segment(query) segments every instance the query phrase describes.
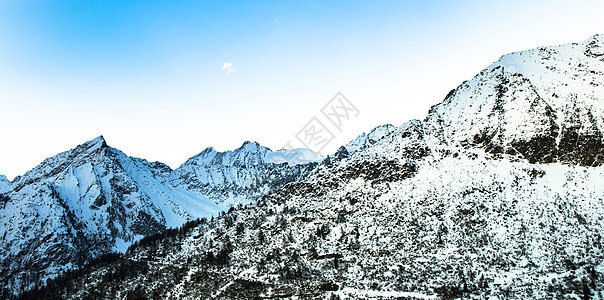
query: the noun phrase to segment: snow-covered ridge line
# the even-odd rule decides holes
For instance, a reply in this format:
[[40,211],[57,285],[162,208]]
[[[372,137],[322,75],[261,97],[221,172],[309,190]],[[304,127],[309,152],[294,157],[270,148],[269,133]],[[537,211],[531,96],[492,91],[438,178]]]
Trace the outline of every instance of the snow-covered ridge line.
[[321,161],[324,157],[323,155],[306,148],[288,149],[282,149],[274,151],[267,147],[261,145],[257,142],[245,141],[239,148],[222,152],[217,151],[212,147],[208,147],[198,154],[187,160],[181,167],[188,164],[205,165],[217,165],[230,166],[248,164],[257,165],[263,163],[272,163],[277,164],[286,163],[291,166]]
[[395,126],[389,124],[385,124],[376,127],[371,130],[367,133],[363,133],[356,138],[351,141],[344,146],[349,154],[351,154],[359,150],[363,150],[363,149],[372,145],[381,139],[395,130]]
[[270,163],[279,164],[286,163],[290,166],[311,163],[315,162],[316,163],[320,162],[326,157],[321,154],[306,148],[297,148],[295,149],[283,149],[267,153],[264,159],[266,163]]
[[474,77],[453,90],[442,103],[433,107],[425,120],[426,132],[434,132],[435,142],[463,148],[476,146],[496,155],[510,155],[533,162],[551,163],[556,162],[587,166],[596,166],[604,164],[604,38],[599,34],[583,42],[551,47],[542,47],[505,55]]
[[178,168],[172,172],[169,179],[171,184],[197,194],[206,195],[217,204],[226,209],[234,205],[250,203],[262,195],[273,189],[297,178],[314,168],[314,163],[322,156],[308,149],[273,151],[255,142],[245,141],[241,147],[231,151],[219,152],[210,147],[189,159]]

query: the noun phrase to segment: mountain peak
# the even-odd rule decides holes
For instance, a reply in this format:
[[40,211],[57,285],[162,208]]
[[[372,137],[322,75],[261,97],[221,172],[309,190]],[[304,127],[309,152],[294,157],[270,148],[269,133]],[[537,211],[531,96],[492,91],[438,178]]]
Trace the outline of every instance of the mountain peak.
[[538,48],[507,54],[478,74],[449,93],[443,102],[432,109],[425,121],[429,129],[436,132],[442,142],[463,147],[475,145],[494,155],[510,155],[534,162],[546,163],[557,162],[587,166],[598,166],[604,164],[604,126],[601,96],[604,92],[604,46],[598,34],[583,42]]
[[95,148],[99,148],[106,147],[108,146],[104,137],[102,135],[99,136],[85,143],[84,144],[90,148],[94,147]]
[[259,150],[262,146],[257,142],[253,141],[245,141],[239,149],[242,149],[248,152],[255,152]]
[[208,154],[206,153],[216,152],[216,150],[212,147],[207,147],[199,154]]

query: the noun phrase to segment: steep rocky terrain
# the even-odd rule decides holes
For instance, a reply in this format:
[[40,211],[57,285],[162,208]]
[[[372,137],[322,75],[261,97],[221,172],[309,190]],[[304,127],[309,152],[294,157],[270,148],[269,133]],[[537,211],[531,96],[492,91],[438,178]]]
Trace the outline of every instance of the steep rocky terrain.
[[22,295],[26,297],[98,298],[308,298],[419,298],[584,299],[604,297],[604,192],[602,159],[604,92],[604,39],[597,35],[584,42],[553,47],[546,47],[509,54],[451,92],[442,103],[433,107],[425,119],[410,121],[399,127],[381,127],[375,130],[376,138],[361,136],[304,176],[268,193],[257,202],[239,206],[209,221],[204,219],[179,229],[148,237],[133,245],[125,254],[104,257],[81,270],[48,282],[48,286]]

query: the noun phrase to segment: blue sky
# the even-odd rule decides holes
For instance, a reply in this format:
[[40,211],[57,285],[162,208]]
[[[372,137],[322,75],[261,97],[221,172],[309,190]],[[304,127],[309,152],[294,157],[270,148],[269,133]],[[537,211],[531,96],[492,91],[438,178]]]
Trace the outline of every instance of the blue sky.
[[[601,1],[383,1],[8,1],[0,0],[0,127],[0,173],[12,177],[22,174],[45,158],[102,134],[111,145],[131,155],[165,162],[174,167],[209,145],[221,150],[235,149],[246,140],[255,140],[273,149],[282,148],[339,90],[359,108],[359,116],[347,123],[323,152],[330,152],[359,134],[383,123],[401,124],[410,119],[424,117],[430,106],[440,102],[449,91],[506,53],[539,46],[579,41],[604,31],[603,5]],[[222,68],[226,63],[231,64],[231,72]]]

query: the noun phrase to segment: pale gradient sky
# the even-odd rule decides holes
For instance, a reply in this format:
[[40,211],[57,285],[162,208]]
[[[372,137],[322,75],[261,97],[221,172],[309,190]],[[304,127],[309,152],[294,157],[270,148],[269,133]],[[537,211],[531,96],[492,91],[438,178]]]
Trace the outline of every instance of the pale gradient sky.
[[152,5],[144,1],[18,1],[0,0],[0,173],[12,178],[34,167],[44,159],[102,134],[110,144],[129,155],[165,162],[174,168],[209,145],[221,150],[235,149],[246,140],[254,140],[275,150],[290,141],[296,148],[295,135],[339,90],[360,109],[360,115],[344,125],[342,132],[332,129],[337,138],[323,152],[328,153],[365,131],[384,123],[399,125],[411,119],[423,119],[431,105],[439,103],[449,91],[506,53],[540,46],[582,41],[595,33],[604,33],[604,1],[457,1],[362,1],[154,1]]

